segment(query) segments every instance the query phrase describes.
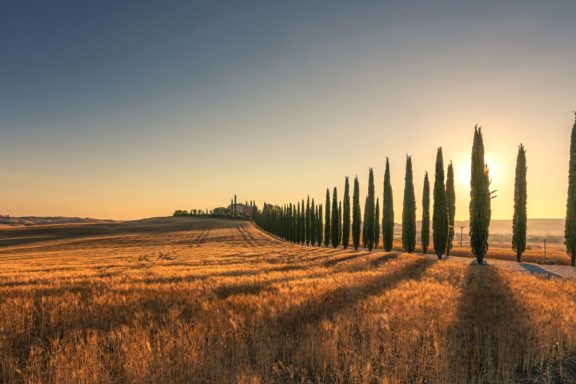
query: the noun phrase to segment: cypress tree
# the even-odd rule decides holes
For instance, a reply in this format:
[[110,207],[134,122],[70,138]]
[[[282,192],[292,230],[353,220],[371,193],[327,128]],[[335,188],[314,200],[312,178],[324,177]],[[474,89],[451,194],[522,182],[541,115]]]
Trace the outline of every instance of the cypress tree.
[[327,189],[326,192],[325,214],[324,235],[324,245],[327,247],[330,243],[330,238],[331,230],[330,225],[331,221],[330,206],[331,208],[330,202],[330,198],[329,189]]
[[282,237],[286,240],[289,240],[290,234],[289,236],[290,224],[289,210],[288,205],[284,205],[282,215],[282,229],[283,233]]
[[339,215],[339,219],[338,224],[339,222],[338,229],[339,229],[338,236],[338,241],[340,245],[342,242],[342,203],[340,200],[339,205],[338,211]]
[[297,205],[292,204],[292,242],[297,243],[298,238],[297,237],[298,232],[297,227],[297,216],[298,214]]
[[286,214],[286,206],[284,205],[281,209],[280,216],[281,232],[281,236],[284,240],[285,239],[286,227],[287,227],[286,220],[287,215]]
[[373,173],[373,169],[369,168],[368,192],[365,210],[365,221],[364,226],[366,230],[366,237],[367,247],[369,251],[372,251],[374,247],[374,236],[375,228],[374,223],[375,215],[374,217],[375,202],[374,179]]
[[433,212],[433,230],[434,250],[439,260],[446,250],[448,238],[448,212],[446,194],[444,179],[444,172],[443,163],[442,148],[438,148],[435,174]]
[[310,216],[309,235],[309,239],[311,246],[315,245],[316,235],[316,220],[317,222],[316,215],[316,211],[314,199],[312,199],[311,205]]
[[357,250],[359,246],[360,240],[361,215],[360,207],[359,194],[359,183],[356,175],[354,182],[353,198],[353,202],[352,233],[354,249]]
[[489,228],[491,216],[491,194],[489,188],[490,183],[488,170],[484,158],[484,148],[481,128],[476,125],[475,130],[472,152],[471,171],[470,214],[470,242],[472,253],[477,259],[478,264],[482,264],[488,250],[488,246]]
[[366,196],[365,201],[365,205],[364,209],[365,217],[364,222],[362,228],[362,243],[364,248],[368,248],[368,240],[367,231],[369,226],[367,223],[367,219],[368,221],[369,213],[368,215],[369,210],[368,206],[369,206],[368,200],[368,196]]
[[521,257],[526,248],[527,214],[527,186],[526,175],[527,171],[525,147],[521,144],[518,150],[515,176],[514,199],[513,230],[512,247],[516,252],[517,261],[521,262]]
[[295,213],[295,241],[298,245],[300,242],[300,202],[298,202],[297,205],[297,209]]
[[393,246],[394,226],[393,193],[390,178],[390,172],[389,161],[387,157],[386,162],[386,168],[384,178],[383,208],[382,228],[383,234],[383,246],[385,251],[390,252]]
[[290,204],[287,204],[286,207],[286,219],[285,217],[286,225],[286,232],[285,234],[286,240],[291,241],[291,230],[292,226],[291,215],[291,209]]
[[376,202],[376,204],[374,212],[375,217],[374,222],[374,249],[377,249],[379,244],[380,236],[380,213],[379,200],[377,197]]
[[343,207],[342,230],[342,244],[345,250],[349,246],[351,218],[350,215],[350,202],[349,183],[349,179],[347,176],[345,179],[345,183],[343,201]]
[[236,218],[237,214],[237,198],[235,193],[234,198],[234,203],[233,214]]
[[425,174],[423,190],[422,206],[423,206],[422,220],[421,231],[421,242],[422,252],[424,255],[427,253],[429,245],[430,225],[430,188],[429,184],[428,173],[426,172]]
[[316,237],[317,245],[320,246],[322,245],[323,235],[323,211],[322,204],[319,204],[318,209],[317,218],[316,233]]
[[302,209],[301,216],[300,221],[301,219],[300,225],[300,229],[301,233],[300,234],[301,242],[302,246],[306,241],[306,229],[307,231],[306,224],[306,216],[304,200],[303,198],[301,203]]
[[305,221],[306,225],[305,226],[305,241],[306,245],[310,245],[310,234],[311,214],[310,198],[308,195],[307,200],[306,208]]
[[416,244],[416,204],[413,180],[413,174],[411,157],[407,156],[406,162],[405,181],[403,206],[402,221],[402,243],[404,251],[410,253],[414,252]]
[[297,205],[295,204],[291,204],[292,208],[291,221],[291,231],[290,229],[292,241],[293,243],[297,243],[298,241],[298,212]]
[[339,244],[339,233],[340,231],[338,205],[337,193],[337,189],[338,188],[334,187],[332,199],[332,205],[331,228],[331,243],[334,248],[337,248]]
[[446,192],[448,211],[448,237],[447,248],[446,252],[449,257],[453,244],[454,237],[455,231],[455,211],[456,207],[455,202],[456,197],[455,196],[454,171],[452,162],[449,163],[447,170],[446,188]]
[[571,256],[571,265],[576,267],[576,121],[575,119],[571,134],[570,150],[569,171],[568,190],[567,205],[565,227],[565,241],[567,253]]

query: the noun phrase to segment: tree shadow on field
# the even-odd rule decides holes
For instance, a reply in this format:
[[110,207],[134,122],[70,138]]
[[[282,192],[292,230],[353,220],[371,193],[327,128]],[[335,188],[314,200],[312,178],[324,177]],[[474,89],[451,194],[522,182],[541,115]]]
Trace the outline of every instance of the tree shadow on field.
[[317,296],[313,296],[285,313],[280,314],[275,320],[278,329],[284,332],[295,335],[302,331],[308,326],[313,326],[318,324],[324,319],[332,320],[334,316],[354,306],[359,302],[373,296],[379,295],[386,290],[391,289],[403,281],[411,279],[418,279],[425,273],[426,269],[432,265],[434,261],[423,259],[413,262],[391,274],[380,275],[370,279],[360,284],[344,287],[339,287]]
[[369,252],[355,252],[354,254],[342,257],[329,260],[326,261],[322,263],[325,267],[332,267],[340,263],[356,259],[361,257],[365,257],[369,255]]
[[376,259],[371,260],[371,264],[375,267],[377,267],[389,261],[396,259],[400,256],[401,253],[396,252],[398,253],[388,253],[376,258]]
[[471,264],[468,270],[455,322],[447,331],[447,375],[446,382],[455,383],[518,383],[519,378],[528,376],[530,371],[534,371],[535,359],[533,351],[537,350],[535,335],[529,315],[518,303],[512,290],[502,279],[494,266]]

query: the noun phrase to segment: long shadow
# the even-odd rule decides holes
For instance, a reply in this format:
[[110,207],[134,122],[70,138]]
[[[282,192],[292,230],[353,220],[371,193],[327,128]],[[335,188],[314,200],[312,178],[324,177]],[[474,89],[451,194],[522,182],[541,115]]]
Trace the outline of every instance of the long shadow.
[[245,294],[246,295],[256,295],[260,294],[263,290],[271,285],[269,282],[255,281],[257,282],[248,282],[239,284],[223,285],[216,288],[214,292],[218,299],[225,299],[233,295]]
[[447,375],[446,382],[457,383],[518,383],[521,377],[526,377],[534,363],[533,351],[538,350],[535,346],[535,334],[529,317],[516,300],[514,293],[502,279],[494,266],[471,264],[468,270],[455,322],[448,330],[446,343],[447,353]]
[[400,253],[389,253],[372,260],[371,261],[372,266],[377,267],[378,267],[384,263],[396,259],[400,256]]
[[558,274],[548,271],[533,264],[521,263],[520,262],[521,267],[527,271],[531,273],[536,275],[540,275],[548,278],[553,277],[560,277]]
[[299,305],[285,313],[279,314],[273,321],[278,330],[293,335],[303,331],[309,325],[315,325],[326,319],[331,320],[339,313],[355,305],[359,302],[372,296],[379,295],[384,291],[392,288],[405,280],[420,278],[425,272],[434,262],[430,260],[422,259],[410,264],[394,273],[375,277],[362,284],[356,285],[349,287],[339,287],[317,296],[313,296]]
[[334,259],[329,260],[322,263],[325,267],[332,267],[338,264],[343,262],[352,260],[369,255],[369,253],[367,252],[356,252],[354,254]]
[[290,263],[312,263],[318,260],[327,259],[332,256],[341,252],[343,250],[339,249],[328,249],[324,248],[322,249],[326,252],[321,253],[317,253],[309,254],[307,251],[305,256],[301,258],[298,258],[293,261],[289,262]]

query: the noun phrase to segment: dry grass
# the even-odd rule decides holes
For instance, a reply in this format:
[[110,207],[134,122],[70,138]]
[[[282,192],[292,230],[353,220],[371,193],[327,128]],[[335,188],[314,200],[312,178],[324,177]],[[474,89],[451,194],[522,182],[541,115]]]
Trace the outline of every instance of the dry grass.
[[176,218],[121,225],[80,226],[39,229],[1,230],[0,250],[0,381],[6,383],[292,383],[498,383],[531,382],[556,383],[574,381],[576,348],[576,281],[542,277],[394,253],[337,250],[289,245],[262,233],[248,223]]

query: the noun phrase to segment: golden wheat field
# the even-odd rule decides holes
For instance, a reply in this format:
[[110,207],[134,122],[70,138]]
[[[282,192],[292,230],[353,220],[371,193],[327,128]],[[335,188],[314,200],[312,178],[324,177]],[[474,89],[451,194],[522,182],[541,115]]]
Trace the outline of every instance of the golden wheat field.
[[168,218],[116,224],[51,226],[0,230],[0,379],[2,383],[517,383],[576,383],[576,281],[501,270],[494,267],[432,260],[419,255],[358,251],[291,245],[265,234],[249,222],[186,218]]

